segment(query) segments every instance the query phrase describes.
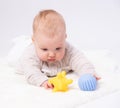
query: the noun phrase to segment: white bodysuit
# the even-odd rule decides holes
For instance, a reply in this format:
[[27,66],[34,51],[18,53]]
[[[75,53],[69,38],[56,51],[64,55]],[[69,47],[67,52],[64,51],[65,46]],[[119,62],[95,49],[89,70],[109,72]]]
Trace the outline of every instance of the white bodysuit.
[[33,44],[29,45],[21,57],[18,63],[19,64],[17,68],[18,68],[18,71],[21,71],[25,76],[27,80],[27,82],[31,84],[36,86],[40,86],[44,81],[48,80],[48,78],[52,76],[56,76],[57,73],[63,70],[67,71],[65,72],[69,72],[71,71],[75,72],[79,75],[86,73],[91,73],[92,75],[95,71],[94,67],[84,55],[84,54],[75,48],[67,42],[66,41],[66,46],[64,58],[60,61],[55,62],[54,64],[50,64],[46,62],[42,61],[38,58]]

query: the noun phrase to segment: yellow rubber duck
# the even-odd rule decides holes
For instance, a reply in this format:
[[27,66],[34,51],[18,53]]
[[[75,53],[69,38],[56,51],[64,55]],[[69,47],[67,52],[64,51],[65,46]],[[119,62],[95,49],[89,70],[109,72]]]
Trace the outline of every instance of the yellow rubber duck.
[[59,72],[56,77],[54,77],[48,80],[49,82],[50,83],[54,85],[53,92],[55,92],[59,91],[64,92],[68,90],[68,85],[72,83],[74,81],[72,79],[68,79],[64,76],[66,76],[66,72],[64,71],[60,72]]

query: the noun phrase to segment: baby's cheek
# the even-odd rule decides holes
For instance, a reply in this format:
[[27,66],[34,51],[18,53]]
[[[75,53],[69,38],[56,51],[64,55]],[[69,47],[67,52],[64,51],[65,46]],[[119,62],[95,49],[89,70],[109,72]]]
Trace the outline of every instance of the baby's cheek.
[[60,55],[59,53],[57,57],[58,59],[59,60],[63,59],[64,55],[64,53],[60,53]]
[[38,57],[40,60],[44,60],[44,58],[45,58],[43,54],[39,52],[37,52]]
[[44,55],[39,55],[39,59],[43,60],[44,61],[45,61],[47,57]]

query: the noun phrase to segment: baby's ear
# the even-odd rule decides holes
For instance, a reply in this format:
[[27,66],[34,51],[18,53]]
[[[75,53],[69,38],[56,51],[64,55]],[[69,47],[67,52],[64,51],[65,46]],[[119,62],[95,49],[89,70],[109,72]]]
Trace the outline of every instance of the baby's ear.
[[33,43],[35,40],[33,34],[31,38]]
[[65,34],[65,38],[67,38],[67,34]]

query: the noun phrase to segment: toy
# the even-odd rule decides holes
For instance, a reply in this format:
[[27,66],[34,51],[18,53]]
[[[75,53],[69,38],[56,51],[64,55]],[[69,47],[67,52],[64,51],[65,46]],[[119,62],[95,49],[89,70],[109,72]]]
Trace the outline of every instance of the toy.
[[48,80],[49,82],[50,83],[54,85],[53,92],[60,91],[64,92],[68,90],[68,85],[72,83],[74,81],[72,79],[68,79],[65,77],[66,73],[65,71],[61,71],[63,72],[59,72],[56,77],[54,77]]
[[81,76],[78,81],[78,85],[81,90],[86,91],[92,91],[96,89],[97,82],[95,77],[90,74],[85,74]]

